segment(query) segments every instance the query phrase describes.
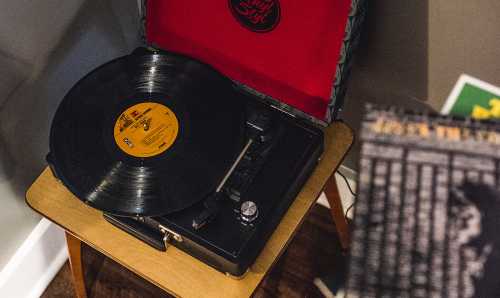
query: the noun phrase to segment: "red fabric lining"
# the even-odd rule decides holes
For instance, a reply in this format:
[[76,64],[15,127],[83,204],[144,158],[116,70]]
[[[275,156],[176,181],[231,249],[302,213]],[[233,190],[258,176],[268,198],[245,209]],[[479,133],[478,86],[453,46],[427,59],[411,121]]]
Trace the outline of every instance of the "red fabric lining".
[[185,54],[211,65],[227,76],[246,85],[299,109],[319,119],[324,119],[330,99],[331,91],[349,12],[352,0],[311,0],[307,1],[281,0],[281,20],[274,30],[266,33],[255,33],[240,25],[230,11],[228,1],[224,0],[209,1],[205,0],[148,0],[147,34],[149,42],[167,50]]

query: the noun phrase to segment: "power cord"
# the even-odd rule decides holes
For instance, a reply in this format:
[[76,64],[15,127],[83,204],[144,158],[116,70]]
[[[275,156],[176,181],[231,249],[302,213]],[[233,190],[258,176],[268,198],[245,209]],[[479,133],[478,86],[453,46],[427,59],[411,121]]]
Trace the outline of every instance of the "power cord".
[[345,218],[347,222],[348,220],[348,215],[350,210],[354,207],[355,203],[354,201],[347,209],[345,213]]
[[338,170],[337,171],[337,172],[344,180],[351,194],[355,197],[357,197],[357,195],[352,189],[350,184],[348,180],[344,174]]
[[353,202],[346,210],[344,215],[347,222],[348,217],[346,216],[348,215],[350,210],[354,207],[355,203],[356,203],[357,195],[353,190],[348,180],[344,174],[338,170],[337,171],[337,172],[344,180],[348,189],[353,197],[354,197],[354,201]]

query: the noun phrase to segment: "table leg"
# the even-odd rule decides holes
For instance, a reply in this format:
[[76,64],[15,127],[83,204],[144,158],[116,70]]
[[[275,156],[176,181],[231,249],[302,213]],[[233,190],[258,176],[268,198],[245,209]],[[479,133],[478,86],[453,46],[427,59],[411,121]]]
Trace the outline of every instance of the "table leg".
[[330,206],[330,210],[336,227],[342,249],[347,250],[349,247],[349,237],[350,239],[348,223],[346,219],[344,213],[334,173],[328,180],[325,186],[324,190],[325,194]]
[[69,255],[70,266],[72,274],[73,282],[77,298],[86,298],[87,296],[84,277],[81,251],[82,249],[82,242],[77,238],[70,234],[71,233],[66,232],[66,238]]

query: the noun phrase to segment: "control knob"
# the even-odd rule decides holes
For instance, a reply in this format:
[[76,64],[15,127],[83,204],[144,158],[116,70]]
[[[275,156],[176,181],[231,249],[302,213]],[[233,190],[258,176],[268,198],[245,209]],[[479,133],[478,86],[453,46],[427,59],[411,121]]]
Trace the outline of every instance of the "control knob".
[[256,204],[252,201],[246,201],[241,204],[240,210],[241,218],[244,222],[248,223],[252,222],[257,218],[258,214],[258,209]]

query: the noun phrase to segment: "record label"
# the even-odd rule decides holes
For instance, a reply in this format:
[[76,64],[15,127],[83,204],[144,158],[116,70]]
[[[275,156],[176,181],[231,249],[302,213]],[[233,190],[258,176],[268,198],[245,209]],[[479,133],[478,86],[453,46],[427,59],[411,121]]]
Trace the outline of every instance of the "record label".
[[115,141],[120,149],[129,155],[140,158],[151,157],[158,155],[164,152],[173,145],[177,137],[179,130],[179,123],[177,118],[173,111],[164,105],[153,102],[143,102],[132,106],[128,108],[120,115],[116,121],[114,129],[114,135]]

